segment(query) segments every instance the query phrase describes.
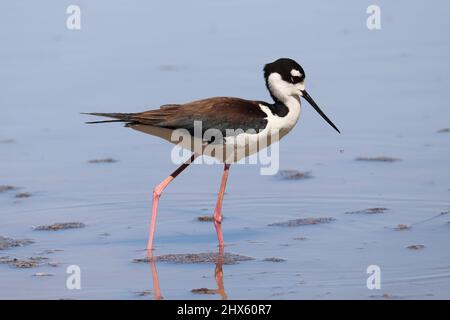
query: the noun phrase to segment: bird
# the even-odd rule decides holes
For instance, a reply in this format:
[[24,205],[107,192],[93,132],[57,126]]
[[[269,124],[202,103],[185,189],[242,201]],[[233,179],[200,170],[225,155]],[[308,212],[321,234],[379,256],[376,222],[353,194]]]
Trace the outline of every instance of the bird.
[[222,176],[213,217],[219,248],[223,248],[225,244],[221,227],[222,221],[222,205],[231,164],[235,163],[258,152],[279,140],[292,130],[298,122],[301,111],[301,98],[305,99],[331,127],[340,133],[339,129],[325,114],[305,89],[305,73],[302,67],[294,60],[289,58],[281,58],[265,65],[263,70],[266,87],[273,101],[272,103],[233,97],[215,97],[198,100],[182,104],[167,104],[155,109],[134,113],[107,113],[91,112],[82,114],[111,118],[107,120],[85,122],[89,124],[119,122],[124,123],[126,127],[154,136],[161,138],[188,150],[191,154],[189,159],[183,163],[166,178],[153,189],[152,211],[147,246],[147,250],[152,251],[157,217],[159,200],[165,188],[199,156],[208,156],[224,164]]

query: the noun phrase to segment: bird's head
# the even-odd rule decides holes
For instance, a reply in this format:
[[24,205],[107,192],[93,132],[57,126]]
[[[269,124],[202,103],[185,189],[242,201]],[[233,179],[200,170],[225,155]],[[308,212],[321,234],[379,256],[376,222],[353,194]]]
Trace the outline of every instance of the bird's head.
[[340,133],[338,129],[322,111],[305,89],[305,73],[302,67],[294,60],[287,58],[281,58],[273,62],[266,64],[264,68],[264,75],[267,87],[271,95],[275,102],[279,102],[286,104],[288,100],[294,98],[299,100],[302,97],[309,102],[314,109],[337,131]]

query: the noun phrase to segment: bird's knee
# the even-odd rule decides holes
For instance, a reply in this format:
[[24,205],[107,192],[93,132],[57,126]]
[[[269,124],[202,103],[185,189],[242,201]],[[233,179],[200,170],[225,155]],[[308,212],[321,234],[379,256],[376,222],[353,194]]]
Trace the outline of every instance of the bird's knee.
[[154,197],[159,198],[161,195],[163,190],[160,186],[156,186],[153,190],[153,197],[156,198]]
[[222,216],[220,215],[214,215],[214,222],[217,224],[221,224],[222,222]]

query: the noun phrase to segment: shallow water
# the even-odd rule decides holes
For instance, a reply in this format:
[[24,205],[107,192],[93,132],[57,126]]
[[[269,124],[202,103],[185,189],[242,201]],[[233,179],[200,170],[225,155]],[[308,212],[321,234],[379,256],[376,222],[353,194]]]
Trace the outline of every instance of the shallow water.
[[[262,78],[262,65],[284,55],[298,60],[306,70],[309,92],[343,132],[339,136],[304,103],[299,125],[280,143],[280,168],[311,171],[312,179],[293,181],[261,175],[257,165],[232,165],[223,210],[226,251],[256,258],[239,264],[222,266],[224,290],[228,298],[295,299],[383,298],[450,299],[450,214],[439,215],[450,209],[450,133],[436,131],[450,127],[449,94],[450,42],[448,38],[450,5],[441,0],[434,4],[378,1],[382,11],[382,30],[369,32],[365,24],[368,3],[354,0],[343,8],[331,0],[317,4],[286,1],[282,5],[269,1],[251,1],[243,4],[220,2],[178,3],[177,10],[162,1],[143,2],[131,7],[119,3],[79,1],[82,11],[82,31],[70,31],[65,28],[67,2],[1,3],[0,54],[0,142],[0,177],[0,185],[14,185],[21,189],[0,193],[0,235],[36,241],[32,245],[0,251],[0,256],[16,257],[45,256],[61,266],[19,269],[0,264],[0,298],[154,299],[155,274],[150,264],[131,262],[144,256],[150,212],[152,188],[176,167],[170,161],[171,145],[115,124],[88,126],[83,123],[91,118],[78,114],[87,111],[138,111],[172,102],[183,102],[208,96],[226,95],[269,100]],[[161,199],[156,236],[156,254],[215,252],[217,248],[213,223],[197,222],[197,217],[213,213],[222,166],[193,165],[171,185]],[[221,294],[197,295],[191,289],[216,288],[215,264],[155,263],[161,294],[166,299],[221,299]],[[292,219],[334,217],[331,223],[287,228],[267,225]],[[33,231],[32,226],[73,221],[84,222],[86,228],[58,231]],[[66,266],[79,265],[82,273],[82,290],[66,289]],[[381,267],[381,290],[368,290],[366,269],[370,264]],[[388,156],[403,159],[397,163],[356,161],[356,157]],[[382,214],[344,214],[373,207],[390,208]],[[119,160],[115,163],[93,164],[87,161],[107,157]],[[16,192],[31,192],[31,198],[15,198]],[[409,230],[395,231],[397,224],[412,226]],[[407,245],[426,245],[422,250],[406,249]],[[37,272],[53,273],[53,277],[34,277]],[[284,262],[262,261],[271,257],[284,258]],[[150,295],[141,297],[134,292],[153,290]],[[47,249],[63,249],[51,254],[41,254]]]

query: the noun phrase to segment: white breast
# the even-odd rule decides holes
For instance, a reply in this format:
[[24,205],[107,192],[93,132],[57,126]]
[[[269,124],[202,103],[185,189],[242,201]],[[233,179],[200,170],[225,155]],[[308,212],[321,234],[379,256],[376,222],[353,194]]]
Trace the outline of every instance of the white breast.
[[268,107],[264,105],[260,105],[260,108],[266,113],[268,122],[266,128],[255,134],[243,133],[233,137],[226,137],[224,146],[233,146],[232,150],[238,151],[240,150],[243,152],[237,152],[237,157],[235,152],[232,154],[226,152],[226,162],[230,163],[238,161],[243,158],[260,151],[271,145],[273,143],[278,141],[288,133],[289,133],[296,124],[300,116],[301,109],[300,100],[293,97],[285,103],[289,111],[286,116],[282,117],[274,115]]
[[267,114],[268,125],[266,129],[269,130],[279,130],[280,134],[280,139],[285,135],[291,131],[298,121],[301,111],[301,107],[300,100],[296,98],[292,97],[292,98],[288,100],[285,104],[289,111],[286,116],[282,117],[272,114],[271,110],[266,106],[260,105],[261,109]]

